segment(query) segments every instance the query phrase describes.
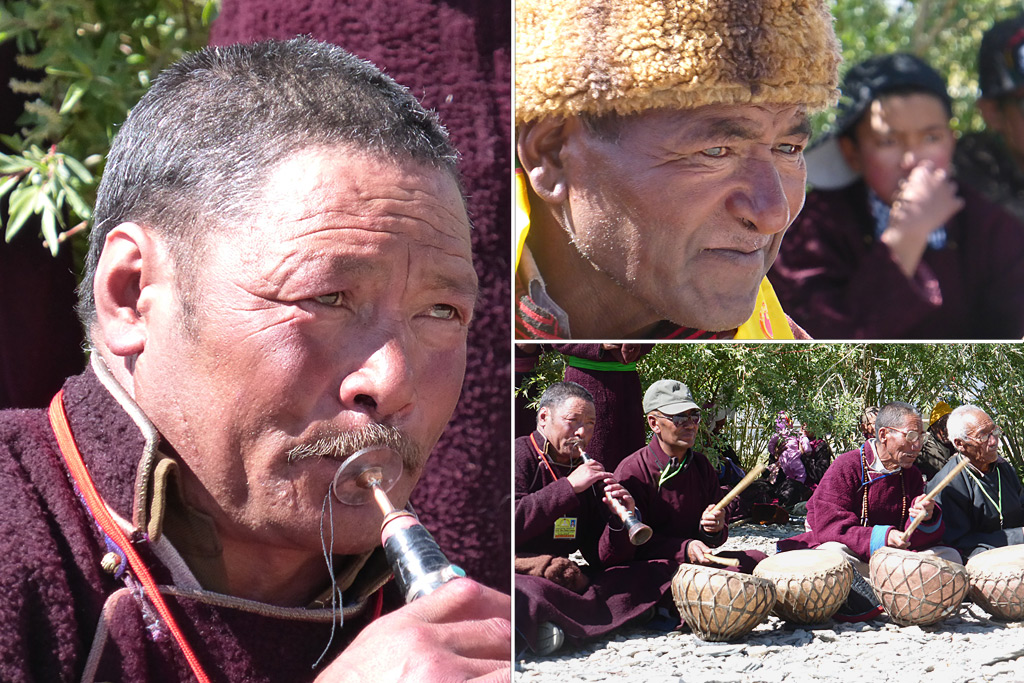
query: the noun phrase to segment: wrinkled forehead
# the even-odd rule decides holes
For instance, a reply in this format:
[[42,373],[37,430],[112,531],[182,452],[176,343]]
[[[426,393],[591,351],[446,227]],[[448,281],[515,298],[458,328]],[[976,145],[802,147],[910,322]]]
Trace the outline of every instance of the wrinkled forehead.
[[907,431],[914,430],[920,432],[923,430],[923,422],[920,416],[912,414],[907,414],[903,419],[900,425],[900,428]]
[[968,433],[976,434],[980,432],[988,431],[994,426],[994,422],[988,414],[982,411],[972,411],[966,415],[966,425]]
[[346,146],[304,148],[287,156],[270,169],[254,210],[259,222],[278,226],[280,239],[290,239],[290,231],[305,232],[317,229],[318,224],[372,231],[399,232],[408,239],[429,244],[454,254],[468,254],[470,250],[470,224],[458,181],[451,173],[411,159],[399,160],[386,158]]
[[596,414],[596,410],[594,404],[582,398],[576,397],[571,397],[554,407],[554,411],[559,417],[566,416],[593,418]]

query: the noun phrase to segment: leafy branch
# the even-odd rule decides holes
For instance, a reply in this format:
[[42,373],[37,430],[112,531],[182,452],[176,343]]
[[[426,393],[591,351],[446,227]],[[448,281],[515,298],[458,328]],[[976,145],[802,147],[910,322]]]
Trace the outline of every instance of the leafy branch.
[[206,45],[209,25],[219,6],[219,0],[53,0],[44,3],[20,1],[0,5],[0,43],[13,42],[18,53],[17,63],[27,75],[9,81],[11,91],[25,99],[15,134],[0,137],[10,153],[0,152],[0,201],[7,197],[7,220],[3,227],[5,240],[9,242],[36,216],[44,243],[55,256],[64,242],[87,228],[103,159],[119,124],[149,86],[152,77],[183,54]]

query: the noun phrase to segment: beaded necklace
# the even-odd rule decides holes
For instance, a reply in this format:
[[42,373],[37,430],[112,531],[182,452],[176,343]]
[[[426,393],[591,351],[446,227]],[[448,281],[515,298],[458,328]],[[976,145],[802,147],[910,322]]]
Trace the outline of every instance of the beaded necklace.
[[870,470],[866,455],[865,444],[861,445],[860,449],[862,472],[862,481],[861,486],[863,489],[862,508],[860,521],[862,526],[868,526],[868,486],[898,472],[900,476],[901,489],[902,495],[902,509],[900,521],[900,525],[904,524],[907,517],[907,496],[905,486],[905,481],[902,468],[892,472],[888,472],[881,476],[872,479],[868,476]]

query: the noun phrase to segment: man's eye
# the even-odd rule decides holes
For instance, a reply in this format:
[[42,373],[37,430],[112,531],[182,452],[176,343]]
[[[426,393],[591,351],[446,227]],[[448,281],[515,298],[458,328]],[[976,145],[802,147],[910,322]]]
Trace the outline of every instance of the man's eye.
[[452,320],[458,318],[458,310],[453,306],[446,304],[437,304],[428,309],[428,315],[434,318],[444,320]]
[[723,147],[713,147],[702,150],[702,153],[707,156],[714,158],[719,158],[725,156],[727,152],[727,148]]
[[778,146],[777,149],[781,152],[786,155],[794,155],[798,154],[803,151],[803,145],[784,143]]
[[321,295],[313,297],[313,300],[320,304],[332,307],[338,307],[342,305],[344,301],[344,296],[342,292],[334,292],[329,294]]

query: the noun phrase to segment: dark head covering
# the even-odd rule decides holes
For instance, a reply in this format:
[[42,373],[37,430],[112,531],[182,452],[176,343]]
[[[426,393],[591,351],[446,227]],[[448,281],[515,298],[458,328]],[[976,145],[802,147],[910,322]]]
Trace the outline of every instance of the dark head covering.
[[940,99],[951,115],[951,101],[944,78],[924,61],[913,55],[904,52],[873,57],[852,67],[847,73],[840,88],[842,95],[838,106],[836,132],[840,136],[852,129],[864,114],[873,101],[889,93],[910,92],[922,92],[931,94]]
[[979,84],[983,98],[994,98],[1004,96],[1024,87],[1024,13],[1014,18],[997,22],[984,34],[979,51]]

